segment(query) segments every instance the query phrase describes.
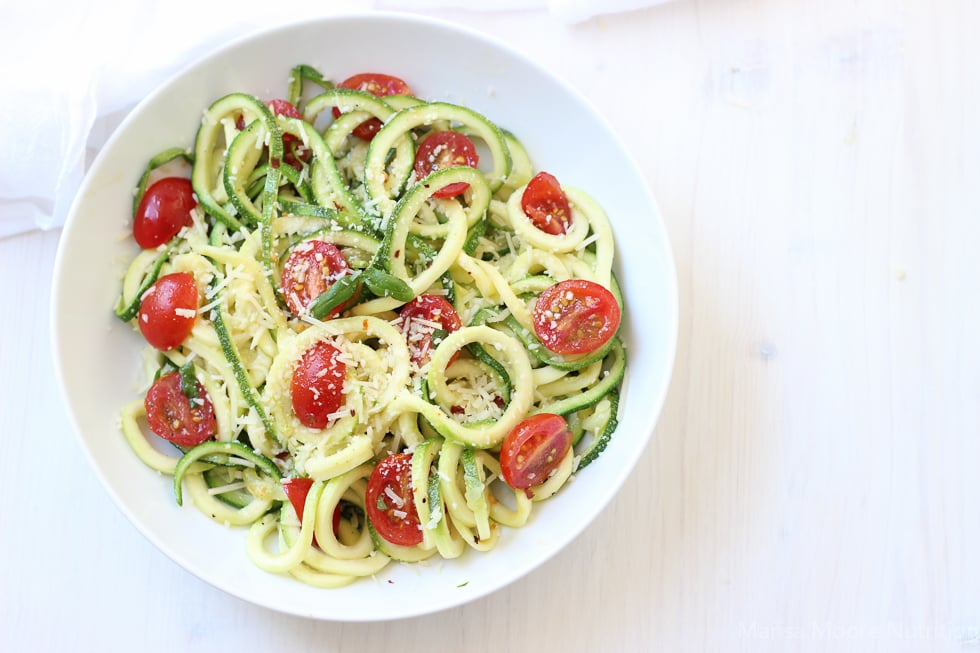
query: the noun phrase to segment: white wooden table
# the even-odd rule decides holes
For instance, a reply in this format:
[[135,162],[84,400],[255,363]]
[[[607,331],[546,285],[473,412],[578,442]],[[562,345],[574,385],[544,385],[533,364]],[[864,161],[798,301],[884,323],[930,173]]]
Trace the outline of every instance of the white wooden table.
[[974,0],[678,0],[663,6],[568,27],[541,13],[438,13],[523,49],[585,92],[627,140],[661,204],[678,263],[681,305],[679,350],[671,391],[650,447],[608,511],[565,551],[526,578],[478,602],[427,617],[380,624],[309,622],[248,605],[200,582],[161,555],[121,516],[86,465],[56,391],[49,345],[49,288],[58,232],[36,232],[0,241],[0,436],[0,649],[7,651],[610,651],[980,651],[980,300],[980,38],[980,5]]

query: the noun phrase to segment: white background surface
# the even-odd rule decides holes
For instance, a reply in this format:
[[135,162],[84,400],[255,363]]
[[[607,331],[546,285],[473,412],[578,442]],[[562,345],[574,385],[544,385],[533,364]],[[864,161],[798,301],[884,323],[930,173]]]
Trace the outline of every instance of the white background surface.
[[584,92],[627,140],[660,202],[675,252],[680,284],[681,318],[678,358],[663,417],[642,460],[607,513],[561,554],[523,580],[480,601],[429,617],[379,624],[312,622],[253,607],[202,584],[155,550],[120,514],[88,468],[58,398],[49,351],[48,292],[58,232],[38,232],[0,240],[0,304],[5,311],[0,342],[0,638],[2,650],[284,651],[980,651],[980,437],[980,307],[976,290],[980,272],[980,42],[974,36],[980,9],[974,1],[847,1],[679,0],[658,7],[568,26],[540,11],[490,14],[445,10],[438,15],[481,30],[535,57]]

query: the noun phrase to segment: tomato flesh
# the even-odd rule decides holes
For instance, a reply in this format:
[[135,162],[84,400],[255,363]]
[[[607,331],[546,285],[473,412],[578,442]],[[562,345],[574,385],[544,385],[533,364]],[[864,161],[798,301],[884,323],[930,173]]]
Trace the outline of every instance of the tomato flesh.
[[151,386],[144,400],[147,422],[151,430],[157,435],[178,445],[188,447],[198,445],[212,438],[216,432],[216,420],[213,405],[204,387],[198,382],[196,386],[197,398],[193,400],[184,394],[180,375],[177,371],[162,376]]
[[[302,315],[313,301],[339,278],[349,273],[349,266],[339,249],[331,243],[314,239],[297,245],[291,252],[284,265],[281,281],[282,292],[291,311],[297,315]],[[339,307],[329,316],[332,317],[340,313],[343,307]]]
[[[292,134],[283,134],[282,136],[285,162],[298,170],[302,168],[302,162],[308,163],[312,157],[312,152],[303,144],[301,139]],[[273,99],[266,102],[266,106],[275,114],[290,118],[303,119],[302,115],[296,107],[288,101],[283,99]],[[236,121],[237,130],[242,130],[246,127],[243,115],[239,115]]]
[[141,332],[149,344],[160,350],[170,350],[180,345],[192,331],[196,320],[198,304],[198,291],[192,274],[187,272],[177,272],[160,277],[143,295],[138,312],[138,324]]
[[291,384],[291,394],[293,409],[298,419],[307,427],[319,429],[325,428],[330,421],[332,415],[338,411],[343,402],[343,391],[347,365],[341,359],[342,352],[330,343],[318,341],[304,352],[294,369]]
[[521,199],[522,210],[539,230],[552,235],[564,234],[571,219],[571,209],[567,196],[554,176],[546,172],[539,172],[526,186]]
[[[306,500],[313,483],[313,479],[306,477],[292,477],[283,479],[282,484],[283,489],[293,508],[301,524],[305,507]],[[341,508],[339,501],[332,516],[332,527],[335,534],[339,531],[339,526],[341,518]],[[315,536],[312,544],[317,545]]]
[[535,333],[546,348],[555,353],[571,355],[590,353],[602,347],[617,333],[621,319],[620,307],[613,294],[602,285],[583,279],[571,279],[554,284],[541,293],[532,311],[532,321]]
[[[402,320],[401,329],[407,340],[412,361],[420,368],[430,361],[434,347],[440,343],[433,341],[436,325],[446,332],[454,332],[462,327],[461,318],[451,303],[444,297],[439,295],[423,294],[413,299],[400,310]],[[456,353],[449,362],[456,360]]]
[[[312,153],[296,135],[285,133],[282,136],[285,162],[298,170],[302,168],[302,162],[308,163],[312,157]],[[272,99],[265,104],[276,115],[298,119],[304,118],[295,105],[283,99]]]
[[[420,145],[417,151],[414,166],[416,176],[420,181],[435,171],[455,166],[468,166],[476,169],[479,162],[479,157],[473,141],[463,134],[452,131],[441,131],[428,136]],[[456,182],[448,185],[435,192],[433,196],[440,198],[447,198],[454,197],[464,192],[470,185],[464,182]]]
[[266,102],[266,106],[276,115],[279,115],[290,118],[302,119],[302,115],[295,105],[284,99],[273,99]]
[[197,205],[190,180],[177,177],[165,177],[155,182],[146,190],[139,203],[134,217],[133,228],[134,238],[142,249],[152,249],[171,240],[183,227],[192,224],[191,212]]
[[[370,93],[378,97],[382,97],[390,95],[411,95],[412,91],[406,82],[397,77],[380,73],[361,73],[352,76],[342,82],[337,86],[341,88],[352,89]],[[353,136],[369,142],[383,125],[379,119],[373,117],[359,124],[352,132]],[[333,107],[333,118],[338,118],[342,113],[338,107]]]
[[413,546],[421,543],[423,538],[419,518],[412,491],[411,476],[411,453],[392,454],[381,461],[371,473],[366,491],[366,505],[368,517],[378,534],[391,543],[403,546]]
[[557,468],[570,449],[573,436],[564,418],[556,414],[542,413],[528,418],[521,422],[505,438],[500,451],[501,474],[505,482],[514,489],[526,489],[539,485],[548,479]]
[[298,518],[302,522],[306,500],[313,483],[313,479],[306,477],[292,477],[283,479],[282,486],[285,493],[295,511]]

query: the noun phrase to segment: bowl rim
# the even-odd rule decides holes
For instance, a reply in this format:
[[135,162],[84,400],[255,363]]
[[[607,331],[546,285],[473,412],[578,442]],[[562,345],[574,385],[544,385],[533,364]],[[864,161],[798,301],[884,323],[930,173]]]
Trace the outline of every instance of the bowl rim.
[[[91,163],[71,203],[57,247],[50,298],[49,334],[57,384],[76,439],[102,486],[131,524],[161,552],[190,574],[229,595],[279,612],[324,620],[372,622],[416,617],[464,605],[511,585],[541,566],[577,539],[619,492],[647,448],[663,410],[676,362],[679,321],[678,283],[674,257],[659,205],[634,157],[614,128],[586,96],[561,77],[509,44],[464,25],[440,18],[396,11],[362,11],[291,21],[271,27],[256,29],[217,44],[171,74],[129,110]],[[657,218],[652,227],[662,249],[667,296],[660,298],[670,321],[662,325],[666,332],[665,363],[656,382],[659,394],[648,398],[648,407],[645,411],[647,431],[636,446],[635,454],[609,481],[594,513],[576,522],[560,545],[516,574],[506,575],[502,582],[469,592],[461,599],[434,605],[421,605],[395,614],[342,616],[297,611],[246,596],[218,582],[178,555],[142,525],[144,518],[133,513],[105,473],[87,441],[75,410],[63,368],[63,323],[58,305],[66,284],[65,254],[75,230],[80,228],[84,199],[97,174],[133,121],[180,79],[208,66],[218,57],[246,44],[298,30],[329,29],[332,24],[363,22],[396,23],[408,22],[422,27],[453,32],[467,39],[475,39],[491,49],[500,51],[524,63],[552,81],[584,107],[591,119],[598,122],[612,139],[615,147],[634,170],[643,185],[640,189]]]

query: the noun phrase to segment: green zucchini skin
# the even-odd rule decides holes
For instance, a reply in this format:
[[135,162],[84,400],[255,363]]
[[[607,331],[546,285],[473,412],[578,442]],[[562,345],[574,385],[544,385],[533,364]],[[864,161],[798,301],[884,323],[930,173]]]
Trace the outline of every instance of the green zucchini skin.
[[604,377],[590,389],[575,396],[569,397],[545,404],[535,410],[539,413],[554,413],[562,416],[591,407],[618,388],[624,377],[626,369],[626,356],[622,341],[618,338],[613,338],[608,357],[609,359],[608,366],[604,371]]
[[173,250],[173,245],[168,245],[159,255],[155,260],[151,267],[150,271],[145,275],[137,291],[134,296],[128,299],[120,295],[114,314],[122,321],[127,322],[133,319],[138,312],[143,294],[158,280],[162,267],[168,262]]
[[597,459],[610,443],[612,436],[618,425],[619,394],[618,390],[612,390],[607,395],[610,399],[611,406],[609,419],[599,433],[595,433],[592,442],[581,452],[579,461],[576,467],[576,471],[582,470]]
[[208,441],[192,448],[183,455],[178,462],[173,475],[173,485],[175,498],[177,505],[182,505],[182,485],[183,477],[192,463],[213,456],[236,457],[246,460],[264,473],[278,480],[282,477],[279,468],[269,459],[239,441],[227,442]]
[[[611,233],[601,208],[579,190],[567,189],[577,216],[563,243],[542,240],[526,230],[533,220],[515,198],[534,176],[535,166],[517,137],[468,107],[405,96],[376,97],[366,92],[336,87],[314,68],[301,63],[292,69],[287,96],[303,118],[279,116],[258,96],[231,92],[207,107],[190,149],[168,148],[148,160],[133,199],[134,211],[155,170],[181,159],[191,165],[191,182],[200,210],[192,213],[193,225],[155,253],[147,252],[130,269],[113,313],[131,324],[147,289],[170,268],[196,270],[202,302],[187,350],[160,353],[157,360],[180,371],[188,400],[194,401],[198,381],[224,404],[215,438],[163,461],[156,469],[171,471],[175,503],[182,505],[185,493],[231,524],[252,524],[249,556],[263,569],[316,579],[318,571],[304,551],[311,538],[308,525],[297,527],[281,485],[283,474],[314,479],[304,517],[344,504],[362,508],[363,526],[346,525],[381,557],[414,563],[436,555],[455,559],[469,546],[484,551],[494,546],[502,529],[522,526],[530,515],[533,489],[544,499],[560,489],[572,473],[594,463],[613,441],[627,366],[626,350],[619,334],[589,353],[568,357],[547,350],[530,327],[531,302],[548,287],[567,278],[587,278],[608,287],[623,310],[623,296],[612,267]],[[406,548],[384,540],[363,509],[364,486],[387,449],[412,452],[412,497],[419,510],[423,544]],[[498,452],[521,421],[542,412],[564,416],[572,434],[572,447],[545,483],[526,492],[505,487]],[[290,383],[305,351],[321,340],[338,344],[346,363],[344,402],[327,428],[303,430],[294,424]],[[323,239],[340,249],[349,267],[305,308],[287,307],[280,288],[283,266],[297,245]],[[409,330],[397,331],[402,306],[425,293],[442,294],[465,317],[460,328],[441,327],[424,336],[431,360],[418,362],[408,348]],[[482,158],[478,169],[447,159],[416,174],[416,146],[435,132],[453,130],[479,142]],[[369,116],[383,122],[372,140],[360,142],[352,131]],[[277,519],[281,541],[292,551],[252,555],[271,541]],[[438,197],[437,190],[455,183],[466,187],[456,198]],[[318,505],[325,483],[333,497]],[[340,486],[355,465],[359,477]],[[501,490],[514,491],[514,497],[498,501]],[[309,280],[295,276],[291,282],[297,289]],[[302,559],[299,575],[289,565]],[[320,512],[317,529],[329,520]]]

